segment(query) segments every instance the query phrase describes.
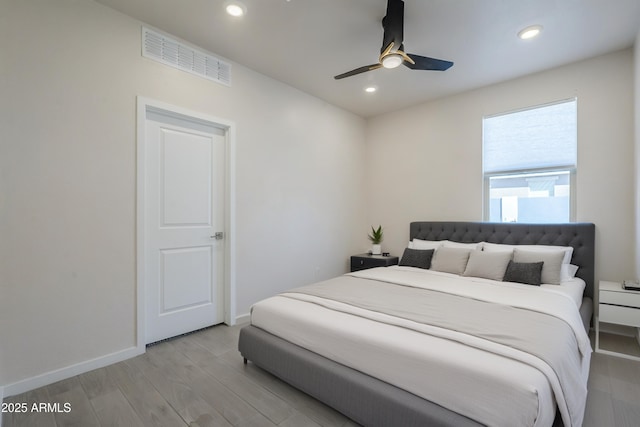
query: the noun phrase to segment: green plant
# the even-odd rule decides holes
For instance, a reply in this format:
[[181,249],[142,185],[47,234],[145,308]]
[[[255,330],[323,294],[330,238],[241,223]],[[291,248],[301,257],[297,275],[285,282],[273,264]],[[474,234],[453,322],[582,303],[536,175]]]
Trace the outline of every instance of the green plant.
[[372,233],[368,235],[369,240],[374,244],[380,244],[383,240],[383,230],[381,224],[376,230],[373,226],[371,227]]

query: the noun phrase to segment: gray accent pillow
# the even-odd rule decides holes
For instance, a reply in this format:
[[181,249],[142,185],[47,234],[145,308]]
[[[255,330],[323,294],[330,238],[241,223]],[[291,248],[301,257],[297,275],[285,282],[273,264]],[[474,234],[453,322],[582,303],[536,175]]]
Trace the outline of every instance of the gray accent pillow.
[[463,275],[489,279],[493,280],[502,281],[504,277],[507,266],[511,260],[512,256],[512,252],[486,252],[475,250],[471,252],[465,271]]
[[521,263],[544,262],[542,269],[542,283],[547,284],[554,284],[559,285],[561,280],[561,266],[566,252],[562,250],[543,252],[526,250],[515,248],[513,260],[516,262]]
[[459,275],[462,275],[465,271],[471,250],[463,248],[457,248],[441,247],[436,250],[432,262],[431,269],[437,271],[451,273]]
[[434,249],[428,250],[420,250],[416,249],[406,248],[399,263],[400,266],[407,266],[428,269],[430,268],[432,259],[434,253]]
[[523,263],[511,261],[509,262],[504,275],[503,281],[520,283],[540,286],[542,282],[541,278],[542,276],[542,271],[544,262]]

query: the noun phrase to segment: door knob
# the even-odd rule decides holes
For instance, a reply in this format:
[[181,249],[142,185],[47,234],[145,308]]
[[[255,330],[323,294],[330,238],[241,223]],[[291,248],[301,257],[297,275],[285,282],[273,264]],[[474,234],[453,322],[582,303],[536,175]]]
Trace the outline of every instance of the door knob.
[[211,239],[219,240],[224,238],[224,233],[222,232],[215,232],[215,234],[211,236],[210,235]]

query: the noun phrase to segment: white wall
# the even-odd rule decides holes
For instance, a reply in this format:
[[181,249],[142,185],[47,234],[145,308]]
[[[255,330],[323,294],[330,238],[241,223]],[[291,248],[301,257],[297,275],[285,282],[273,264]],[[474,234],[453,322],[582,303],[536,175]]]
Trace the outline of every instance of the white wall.
[[89,0],[3,0],[0,13],[4,17],[0,37],[0,236],[1,324],[0,385],[11,385],[4,393],[21,388],[16,385],[31,378],[135,346],[136,96],[140,95],[235,122],[237,126],[237,219],[237,314],[247,313],[252,302],[288,288],[346,272],[348,256],[361,248],[353,245],[366,228],[364,186],[365,120],[234,63],[231,89],[140,57],[141,23]]
[[367,138],[368,202],[371,224],[381,224],[386,227],[385,249],[400,255],[408,240],[408,222],[418,220],[482,220],[482,120],[483,116],[574,97],[578,97],[578,137],[577,220],[596,223],[596,277],[618,280],[633,276],[635,269],[635,245],[633,232],[635,223],[633,92],[633,57],[630,49],[461,94],[374,118],[369,121]]
[[636,244],[636,265],[635,278],[640,277],[640,30],[639,28],[634,47],[634,74],[635,116],[635,177],[635,181],[636,219],[636,234],[635,238]]

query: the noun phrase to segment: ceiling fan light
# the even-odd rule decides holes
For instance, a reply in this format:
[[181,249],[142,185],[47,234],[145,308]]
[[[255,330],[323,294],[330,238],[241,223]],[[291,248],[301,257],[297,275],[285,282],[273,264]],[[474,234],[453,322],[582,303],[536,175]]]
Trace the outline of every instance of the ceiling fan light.
[[539,35],[542,30],[542,26],[538,25],[535,25],[524,28],[518,34],[518,38],[525,40],[534,38]]
[[397,54],[389,54],[382,59],[382,64],[384,68],[389,68],[387,69],[395,68],[401,65],[403,61],[403,59],[401,55]]

